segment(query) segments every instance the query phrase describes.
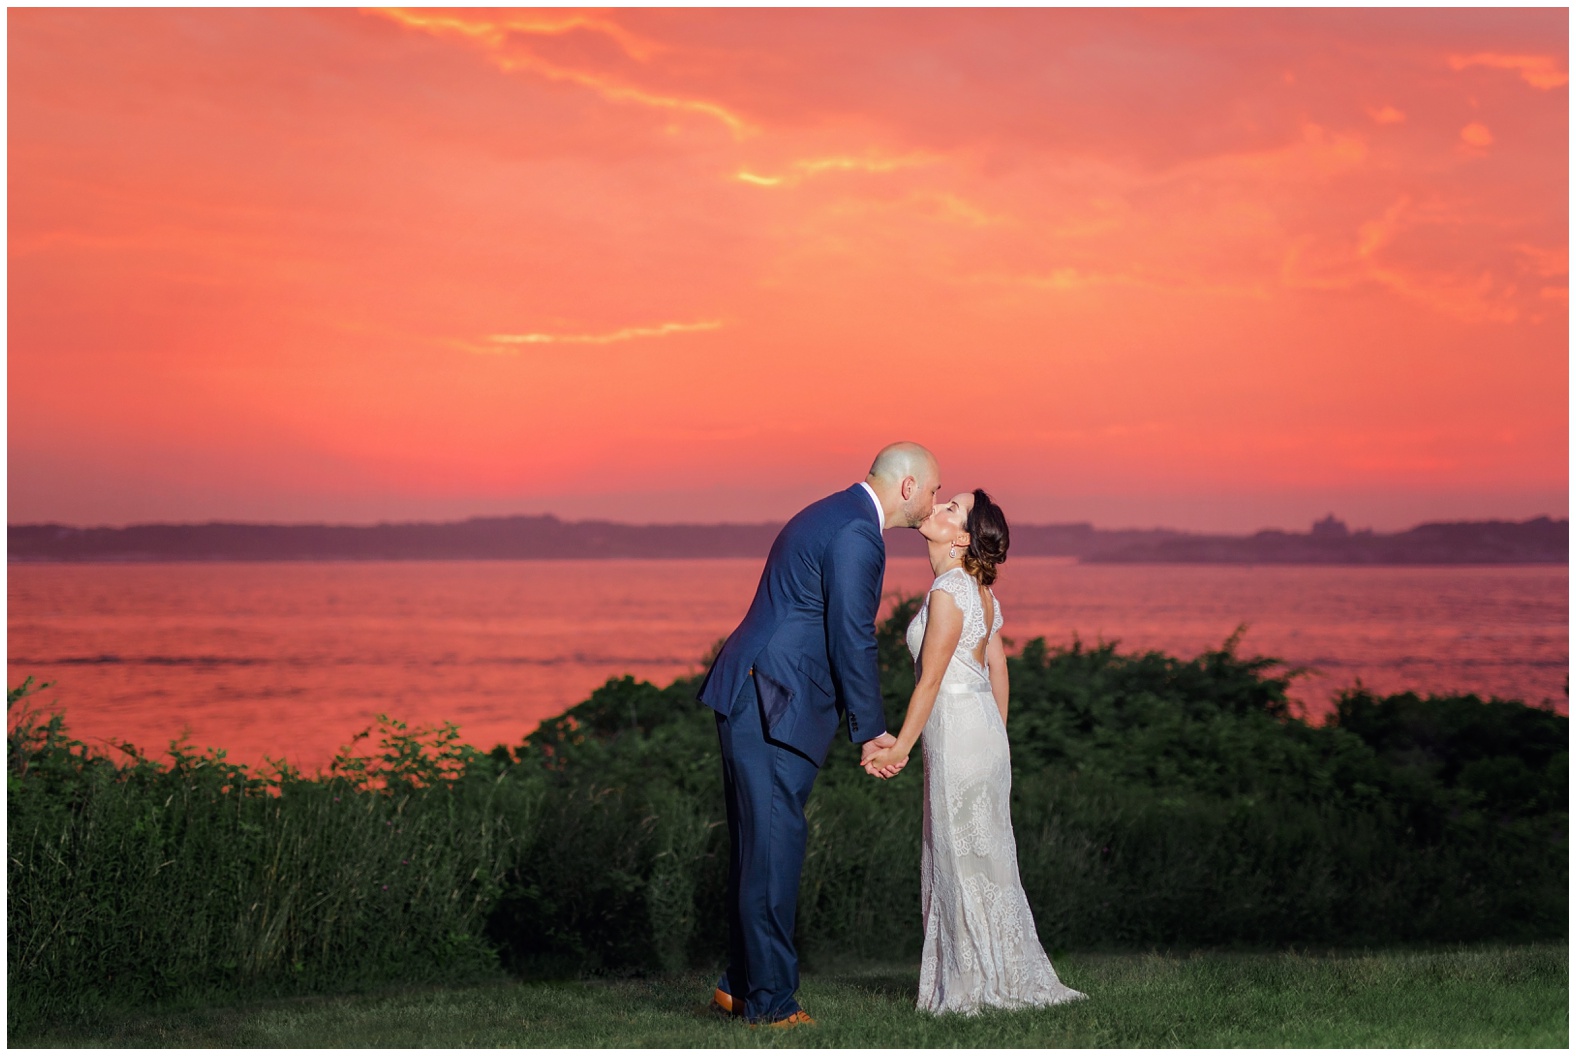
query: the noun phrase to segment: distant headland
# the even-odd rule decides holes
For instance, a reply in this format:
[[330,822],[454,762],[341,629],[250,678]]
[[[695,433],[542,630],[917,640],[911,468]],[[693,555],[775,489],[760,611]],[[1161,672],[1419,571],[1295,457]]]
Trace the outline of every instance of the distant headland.
[[[55,524],[8,526],[9,562],[125,562],[350,560],[449,560],[764,557],[780,525],[776,523],[742,524],[639,525],[602,521],[567,521],[546,515],[473,518],[456,522],[410,522],[357,526],[224,523],[135,525],[122,528],[84,528]],[[1569,521],[1540,517],[1521,522],[1487,521],[1426,523],[1402,532],[1383,534],[1364,529],[1353,531],[1331,514],[1303,533],[1268,529],[1248,536],[1200,534],[1167,529],[1098,529],[1087,523],[1012,526],[1012,554],[1020,556],[1061,556],[1092,563],[1309,564],[1352,565],[1567,564],[1569,549]],[[923,543],[914,532],[889,532],[886,540],[893,556],[923,556]]]

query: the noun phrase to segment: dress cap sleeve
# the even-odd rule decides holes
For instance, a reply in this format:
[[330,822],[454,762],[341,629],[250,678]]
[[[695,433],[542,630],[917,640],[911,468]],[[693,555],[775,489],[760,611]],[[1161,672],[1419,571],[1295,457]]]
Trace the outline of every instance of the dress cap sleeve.
[[932,592],[940,590],[951,596],[962,612],[968,613],[972,607],[978,603],[978,593],[974,588],[972,579],[960,568],[950,570],[935,578],[930,588]]

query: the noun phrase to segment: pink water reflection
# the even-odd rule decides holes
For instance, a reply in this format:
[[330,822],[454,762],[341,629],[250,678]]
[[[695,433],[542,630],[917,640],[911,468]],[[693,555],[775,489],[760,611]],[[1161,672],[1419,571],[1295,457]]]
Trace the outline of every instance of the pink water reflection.
[[[661,684],[692,670],[712,643],[730,631],[749,602],[761,565],[757,558],[704,561],[380,562],[353,563],[14,565],[9,568],[8,673],[13,685],[29,674],[56,684],[42,699],[59,701],[76,736],[158,749],[187,729],[198,746],[219,745],[244,762],[279,756],[313,770],[381,711],[418,725],[452,719],[477,746],[512,743],[607,679],[628,673]],[[1330,693],[1358,678],[1376,690],[1469,691],[1566,705],[1568,574],[1564,567],[1458,568],[1350,568],[1079,565],[1053,558],[1019,558],[1006,564],[998,588],[1010,640],[1120,639],[1126,649],[1159,649],[1188,657],[1218,644],[1242,621],[1251,625],[1241,649],[1319,668],[1296,691],[1316,716],[1326,711]],[[931,578],[924,561],[899,557],[888,564],[887,594],[921,591]]]

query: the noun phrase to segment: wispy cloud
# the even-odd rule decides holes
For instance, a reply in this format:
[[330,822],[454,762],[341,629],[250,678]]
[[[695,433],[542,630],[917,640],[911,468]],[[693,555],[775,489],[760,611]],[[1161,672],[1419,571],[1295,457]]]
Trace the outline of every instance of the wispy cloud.
[[1484,67],[1516,71],[1526,83],[1541,90],[1548,90],[1565,85],[1568,80],[1568,74],[1560,69],[1553,57],[1538,55],[1508,55],[1492,53],[1479,53],[1466,56],[1454,55],[1449,58],[1450,67],[1458,72],[1473,67]]
[[1569,251],[1566,247],[1547,248],[1526,244],[1518,244],[1514,248],[1530,265],[1535,274],[1545,277],[1558,277],[1567,275]]
[[1263,178],[1269,176],[1288,179],[1317,180],[1359,169],[1368,161],[1367,142],[1357,134],[1334,131],[1314,123],[1303,122],[1298,140],[1267,149],[1244,151],[1192,163],[1184,168],[1221,175],[1234,171]]
[[[1443,315],[1469,322],[1515,323],[1523,317],[1514,282],[1487,271],[1471,274],[1449,269],[1432,270],[1388,260],[1387,252],[1398,239],[1417,227],[1455,222],[1447,215],[1425,215],[1404,195],[1379,217],[1359,225],[1354,245],[1332,245],[1307,236],[1290,244],[1282,261],[1281,284],[1290,289],[1344,291],[1371,284]],[[1539,259],[1551,270],[1560,264],[1556,253],[1543,253],[1529,246],[1525,255]]]
[[712,331],[720,329],[724,324],[720,321],[704,321],[692,323],[664,323],[652,326],[627,327],[612,332],[596,334],[554,333],[498,334],[487,336],[483,347],[469,346],[475,351],[497,352],[517,351],[519,346],[559,344],[603,345],[627,341],[668,336],[676,334]]
[[608,19],[577,13],[546,13],[538,15],[501,15],[493,20],[453,13],[391,8],[376,11],[400,24],[435,35],[458,35],[480,46],[498,67],[508,72],[527,72],[551,80],[575,84],[590,90],[609,101],[698,114],[722,122],[736,138],[743,138],[755,131],[745,119],[719,103],[644,88],[604,72],[573,68],[547,60],[523,46],[530,36],[558,36],[574,30],[587,30],[609,36],[629,58],[645,63],[664,50],[662,46],[634,35]]
[[882,173],[925,164],[932,159],[922,154],[912,154],[899,157],[868,156],[863,158],[838,156],[797,161],[793,166],[809,176],[828,171],[858,171]]
[[1404,196],[1387,210],[1380,218],[1363,223],[1359,229],[1357,252],[1358,258],[1369,258],[1392,242],[1404,216],[1411,204],[1409,196]]
[[1259,298],[1267,294],[1263,286],[1208,280],[1194,274],[1169,274],[1109,271],[1100,271],[1069,266],[1056,268],[1045,272],[1010,274],[995,273],[968,276],[965,281],[970,284],[1013,286],[1056,293],[1069,293],[1093,288],[1118,286],[1155,290],[1177,291],[1183,290],[1199,294]]
[[849,156],[833,156],[798,160],[791,163],[787,172],[781,175],[767,175],[742,169],[734,175],[741,181],[762,187],[793,186],[808,178],[831,172],[858,172],[879,174],[935,163],[938,159],[928,154],[914,153],[890,158],[872,154],[861,157]]
[[1476,150],[1483,150],[1490,146],[1494,143],[1494,137],[1491,131],[1481,123],[1474,122],[1462,127],[1460,137],[1463,144]]
[[497,10],[489,20],[467,18],[454,12],[401,8],[373,9],[378,13],[408,25],[435,31],[450,31],[481,40],[495,47],[503,47],[510,34],[557,36],[577,30],[587,30],[610,37],[630,58],[645,61],[664,49],[662,45],[637,36],[615,22],[589,12],[563,11],[511,12]]
[[984,227],[1007,223],[1011,218],[1007,215],[990,212],[959,196],[948,192],[921,193],[915,197],[920,202],[934,203],[943,217],[961,222],[971,226]]

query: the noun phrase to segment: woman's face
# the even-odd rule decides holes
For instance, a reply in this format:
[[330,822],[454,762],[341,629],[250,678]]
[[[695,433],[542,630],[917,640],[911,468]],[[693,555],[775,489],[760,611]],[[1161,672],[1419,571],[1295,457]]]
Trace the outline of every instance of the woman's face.
[[965,492],[957,495],[947,502],[936,505],[931,514],[919,527],[920,534],[927,540],[949,544],[958,541],[960,536],[965,537],[959,545],[966,545],[966,523],[974,502],[973,492]]

